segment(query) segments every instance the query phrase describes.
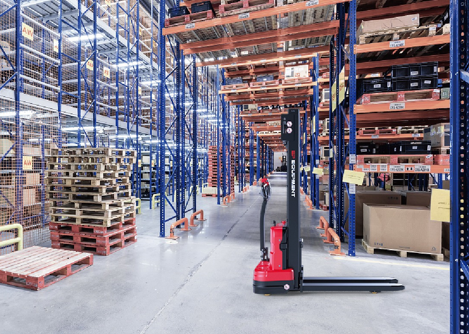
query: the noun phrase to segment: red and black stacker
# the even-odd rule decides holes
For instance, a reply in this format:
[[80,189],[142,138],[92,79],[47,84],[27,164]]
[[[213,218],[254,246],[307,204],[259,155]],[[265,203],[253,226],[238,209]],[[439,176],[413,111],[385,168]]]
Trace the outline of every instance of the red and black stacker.
[[300,236],[300,223],[299,219],[300,207],[299,176],[300,128],[300,114],[299,109],[290,109],[288,113],[281,116],[281,137],[287,149],[287,220],[278,224],[274,223],[270,230],[270,255],[268,249],[265,245],[264,219],[266,207],[270,194],[270,185],[266,179],[262,184],[263,201],[260,219],[260,247],[262,259],[255,269],[253,288],[255,294],[278,294],[293,291],[365,291],[374,292],[403,290],[404,286],[398,283],[397,279],[390,277],[303,277],[303,271],[301,250],[304,244]]

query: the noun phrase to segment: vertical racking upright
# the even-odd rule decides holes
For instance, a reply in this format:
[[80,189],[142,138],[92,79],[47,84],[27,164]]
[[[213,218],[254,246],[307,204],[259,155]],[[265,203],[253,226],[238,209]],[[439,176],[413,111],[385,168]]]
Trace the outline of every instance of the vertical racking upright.
[[450,48],[451,98],[450,121],[451,141],[450,194],[451,212],[450,235],[450,263],[451,277],[450,304],[451,312],[450,319],[451,323],[450,328],[451,334],[469,332],[468,314],[468,287],[469,281],[468,251],[469,244],[468,227],[469,191],[468,193],[469,182],[467,170],[469,164],[468,159],[469,149],[467,139],[468,124],[469,86],[469,74],[467,70],[469,53],[468,48],[469,44],[468,37],[468,9],[469,1],[451,1],[450,6],[451,38]]
[[[355,115],[353,109],[355,101],[355,59],[354,48],[356,29],[356,0],[351,0],[347,7],[344,3],[337,4],[337,20],[339,20],[339,27],[337,35],[332,38],[330,44],[330,62],[329,66],[330,72],[331,102],[329,106],[329,120],[330,124],[329,143],[329,184],[330,188],[329,195],[329,218],[330,226],[335,228],[337,235],[344,241],[344,235],[348,237],[349,245],[348,256],[355,256],[355,231],[354,226],[355,216],[354,212],[355,204],[355,186],[349,187],[343,180],[343,176],[346,169],[353,169],[356,162],[355,153]],[[349,203],[349,214],[344,213],[345,199],[345,191],[348,191]],[[349,88],[346,87],[345,70],[347,59],[349,67]],[[348,148],[345,143],[345,127],[349,127],[350,135]],[[345,47],[347,32],[349,30],[349,49]],[[348,217],[349,231],[345,231],[345,223]],[[345,165],[348,157],[350,166]],[[348,104],[346,99],[348,89]]]
[[313,173],[314,168],[319,168],[319,143],[318,139],[319,129],[319,84],[318,80],[319,76],[319,55],[315,55],[312,59],[313,67],[311,70],[312,81],[317,83],[313,88],[313,93],[309,100],[311,128],[310,155],[311,153],[310,162],[310,178],[311,186],[310,195],[313,206],[317,209],[319,209],[319,176]]
[[254,162],[254,132],[252,128],[252,122],[250,122],[249,125],[249,175],[249,183],[251,187],[254,183],[254,175],[255,171]]

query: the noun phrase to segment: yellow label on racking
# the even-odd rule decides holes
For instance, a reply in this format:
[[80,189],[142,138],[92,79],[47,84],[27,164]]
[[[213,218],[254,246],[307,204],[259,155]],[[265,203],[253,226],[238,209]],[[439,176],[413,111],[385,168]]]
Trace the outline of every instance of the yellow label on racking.
[[106,67],[103,67],[103,73],[104,77],[109,78],[110,78],[110,69]]
[[34,40],[34,29],[26,24],[24,23],[22,23],[22,36],[32,41]]
[[321,176],[324,175],[324,169],[322,168],[318,168],[314,167],[312,172],[313,174]]
[[365,174],[364,172],[361,172],[349,170],[345,170],[344,173],[343,178],[343,182],[355,184],[360,185],[362,185]]
[[88,60],[86,64],[86,68],[90,70],[93,70],[94,66],[94,64],[93,60],[89,59],[91,60]]
[[450,190],[442,189],[433,189],[431,195],[430,219],[432,220],[446,222],[450,222]]
[[32,170],[33,165],[32,160],[32,156],[23,156],[23,170]]
[[55,40],[54,38],[53,43],[53,51],[57,53],[59,52],[59,44],[58,40]]

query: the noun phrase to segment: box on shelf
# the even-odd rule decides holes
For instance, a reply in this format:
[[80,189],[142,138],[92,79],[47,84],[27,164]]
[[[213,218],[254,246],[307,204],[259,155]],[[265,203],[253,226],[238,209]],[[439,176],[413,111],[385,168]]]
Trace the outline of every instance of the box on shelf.
[[390,30],[397,30],[403,28],[418,27],[420,23],[419,14],[411,14],[387,19],[383,19],[367,21],[363,21],[357,31],[357,37],[361,35],[371,33],[382,32]]
[[297,65],[299,66],[295,66],[285,67],[285,78],[300,78],[309,77],[309,65]]
[[150,156],[148,155],[143,155],[142,158],[142,163],[145,164],[149,164],[150,162]]
[[[364,224],[363,217],[363,208],[364,204],[375,204],[396,205],[400,205],[402,200],[402,196],[400,193],[388,191],[368,191],[357,191],[355,195],[355,233],[357,237],[361,237],[364,235],[363,224]],[[345,204],[345,211],[343,212],[348,212],[349,204],[348,194],[346,191]],[[348,231],[348,219],[345,226]],[[368,245],[372,246],[371,244]]]
[[430,220],[430,211],[428,207],[397,205],[393,206],[378,204],[364,204],[363,210],[364,232],[364,239],[366,243],[372,247],[390,249],[439,254],[441,253],[442,231],[442,223],[437,221]]
[[[2,155],[2,156],[7,153],[9,149],[10,150],[8,156],[14,155],[14,148],[12,148],[13,144],[11,140],[7,139],[0,139],[0,155]],[[11,151],[10,149],[11,147]]]
[[446,147],[450,147],[450,123],[438,123],[440,124],[433,125],[425,129],[424,135],[424,139],[431,141],[431,146],[437,148]]
[[429,207],[430,205],[431,197],[431,193],[430,192],[420,191],[402,191],[402,204],[404,204],[410,206],[422,206]]

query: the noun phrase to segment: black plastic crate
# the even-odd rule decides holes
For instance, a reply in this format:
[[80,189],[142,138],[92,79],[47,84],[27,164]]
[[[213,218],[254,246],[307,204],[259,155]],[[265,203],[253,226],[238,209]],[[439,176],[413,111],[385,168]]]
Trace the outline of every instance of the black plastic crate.
[[406,77],[410,76],[410,66],[408,65],[393,65],[391,69],[391,74],[392,78],[395,78]]
[[193,3],[191,6],[191,11],[192,13],[196,13],[208,11],[213,11],[213,7],[211,2],[209,1],[202,1],[204,2]]
[[421,63],[421,76],[437,76],[438,74],[438,62],[429,62],[425,63]]
[[388,78],[378,78],[374,79],[364,79],[363,82],[363,93],[367,93],[384,92],[391,91],[392,87],[391,80]]
[[421,88],[422,89],[432,89],[437,88],[439,84],[439,80],[438,77],[434,76],[432,77],[422,77],[420,78],[421,84],[420,82]]
[[378,145],[376,149],[376,153],[379,154],[389,154],[391,153],[390,148],[390,144],[388,143],[387,143],[378,144]]
[[410,90],[410,81],[408,78],[396,79],[393,78],[392,81],[392,90],[395,91],[406,91]]
[[174,7],[169,9],[168,13],[171,18],[181,16],[190,14],[188,8],[184,6],[180,7]]

